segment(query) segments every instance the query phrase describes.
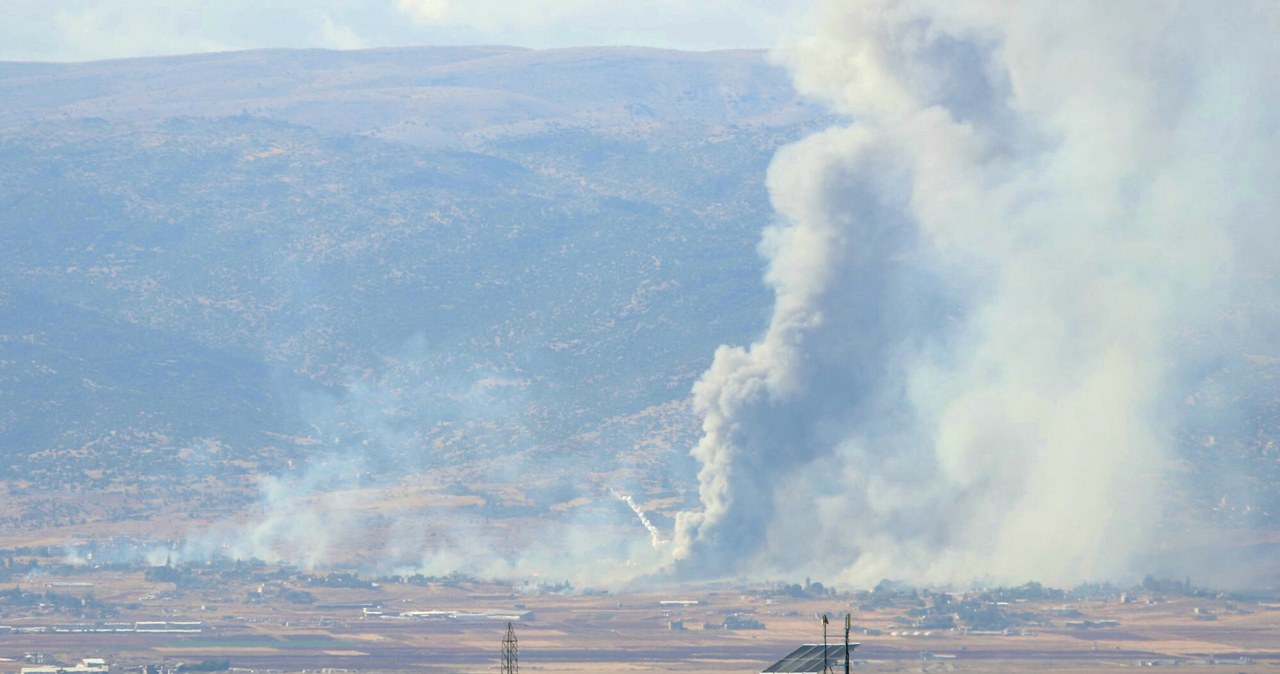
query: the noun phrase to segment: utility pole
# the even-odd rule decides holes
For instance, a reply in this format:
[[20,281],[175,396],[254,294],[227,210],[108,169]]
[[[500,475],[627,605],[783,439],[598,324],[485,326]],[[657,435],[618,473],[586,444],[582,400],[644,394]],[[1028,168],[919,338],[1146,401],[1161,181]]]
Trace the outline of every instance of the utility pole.
[[508,622],[507,631],[502,643],[502,659],[501,674],[518,674],[518,643],[514,631],[512,623]]
[[850,644],[849,639],[851,627],[851,614],[846,613],[845,618],[844,643],[844,674],[850,674]]
[[828,618],[826,614],[823,614],[821,619],[823,627],[823,634],[824,638],[823,643],[823,647],[824,674],[832,674],[832,671],[829,665],[829,661],[828,634],[827,635]]

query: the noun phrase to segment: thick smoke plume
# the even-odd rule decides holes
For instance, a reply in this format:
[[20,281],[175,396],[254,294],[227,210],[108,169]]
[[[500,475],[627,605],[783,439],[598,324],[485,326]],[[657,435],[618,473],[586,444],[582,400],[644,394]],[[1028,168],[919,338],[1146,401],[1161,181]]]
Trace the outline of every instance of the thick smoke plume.
[[1280,62],[1280,6],[1274,3],[1064,2],[857,2],[825,2],[815,14],[816,32],[781,51],[800,88],[853,120],[788,147],[775,158],[768,181],[781,221],[763,240],[776,306],[766,333],[748,348],[723,346],[693,391],[705,433],[696,448],[702,509],[680,515],[672,551],[678,570],[693,576],[803,569],[863,585],[887,576],[938,583],[979,579],[1060,582],[1130,577],[1166,515],[1179,407],[1205,363],[1242,353],[1275,322],[1248,316],[1260,306],[1271,306],[1280,172],[1279,83],[1272,64]]

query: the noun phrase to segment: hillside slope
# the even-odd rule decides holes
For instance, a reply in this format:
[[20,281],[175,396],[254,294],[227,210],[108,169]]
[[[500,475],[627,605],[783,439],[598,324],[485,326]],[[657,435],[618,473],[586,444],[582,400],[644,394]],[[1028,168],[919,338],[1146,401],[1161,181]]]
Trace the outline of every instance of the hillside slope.
[[686,454],[698,428],[683,401],[718,344],[751,339],[769,308],[755,243],[772,216],[762,180],[773,149],[823,123],[819,110],[797,99],[781,73],[753,51],[695,54],[635,49],[440,48],[359,52],[269,51],[66,65],[0,63],[0,335],[1,465],[16,503],[35,503],[30,494],[81,491],[135,495],[106,512],[85,504],[36,512],[19,506],[9,523],[28,527],[46,514],[54,526],[155,516],[158,503],[210,483],[220,495],[208,517],[223,516],[255,501],[264,475],[302,475],[298,495],[331,488],[330,470],[379,484],[414,474],[429,484],[449,466],[468,471],[472,483],[504,484],[518,473],[545,506],[599,496],[612,486],[685,504],[696,468]]

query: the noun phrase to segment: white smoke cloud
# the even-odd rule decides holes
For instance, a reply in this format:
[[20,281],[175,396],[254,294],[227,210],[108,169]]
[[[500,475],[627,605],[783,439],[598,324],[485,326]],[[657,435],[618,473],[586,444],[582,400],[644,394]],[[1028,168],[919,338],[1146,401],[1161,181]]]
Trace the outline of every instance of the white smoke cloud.
[[396,0],[397,8],[415,20],[427,23],[439,22],[444,20],[449,16],[450,6],[447,0]]
[[[302,416],[313,423],[307,455],[276,475],[258,475],[259,498],[253,509],[191,534],[174,553],[175,560],[194,561],[219,556],[317,568],[339,565],[371,573],[423,573],[437,577],[459,572],[483,578],[567,580],[577,587],[617,587],[650,573],[663,562],[661,532],[631,496],[614,491],[609,496],[579,471],[561,470],[552,454],[541,446],[530,421],[531,381],[490,365],[447,363],[424,335],[416,335],[375,362],[346,369],[342,387],[300,395]],[[482,461],[449,459],[474,453],[490,457]]]
[[[887,576],[946,583],[981,578],[1061,582],[1124,577],[1151,543],[1164,512],[1179,387],[1198,361],[1233,352],[1263,328],[1246,320],[1227,331],[1215,325],[1225,307],[1270,293],[1256,274],[1276,260],[1257,246],[1280,214],[1270,181],[1277,172],[1276,80],[1269,72],[1280,9],[1275,4],[830,2],[821,5],[814,34],[781,50],[800,88],[854,120],[783,150],[770,169],[769,185],[782,221],[762,243],[777,304],[766,334],[748,348],[722,347],[693,392],[705,433],[699,444],[701,511],[680,514],[673,553],[679,569],[695,574],[802,569],[865,585]],[[1224,342],[1187,345],[1187,331],[1214,332]]]

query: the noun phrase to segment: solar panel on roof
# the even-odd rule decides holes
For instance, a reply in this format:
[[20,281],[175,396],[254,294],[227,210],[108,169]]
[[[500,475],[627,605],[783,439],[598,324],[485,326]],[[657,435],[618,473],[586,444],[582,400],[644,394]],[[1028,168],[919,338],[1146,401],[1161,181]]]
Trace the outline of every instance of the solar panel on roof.
[[[795,650],[780,660],[762,671],[762,674],[823,674],[824,659],[823,655],[824,647],[820,644],[808,644],[799,647]],[[843,643],[826,645],[826,664],[831,667],[833,671],[843,669],[844,647]],[[860,644],[849,643],[850,651]]]

